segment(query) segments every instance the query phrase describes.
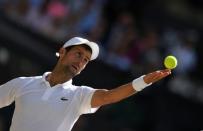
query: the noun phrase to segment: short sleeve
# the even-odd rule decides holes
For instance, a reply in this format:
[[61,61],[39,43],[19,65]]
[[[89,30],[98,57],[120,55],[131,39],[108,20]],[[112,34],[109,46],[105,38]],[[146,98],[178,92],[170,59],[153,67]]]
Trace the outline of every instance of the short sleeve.
[[11,80],[4,84],[0,86],[0,108],[10,105],[13,101],[14,102],[15,97],[18,96],[20,87],[21,85],[21,79],[20,77],[18,78],[14,78],[16,79]]
[[87,86],[81,86],[81,91],[80,106],[80,110],[81,114],[95,113],[98,109],[100,107],[96,108],[91,108],[91,103],[92,97],[94,93],[94,92],[97,90]]

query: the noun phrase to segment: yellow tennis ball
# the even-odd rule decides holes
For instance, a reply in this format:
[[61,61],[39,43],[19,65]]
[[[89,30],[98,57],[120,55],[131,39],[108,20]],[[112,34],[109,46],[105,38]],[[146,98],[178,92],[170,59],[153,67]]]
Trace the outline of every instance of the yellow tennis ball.
[[176,68],[177,64],[178,64],[177,61],[176,57],[171,55],[169,56],[168,56],[164,59],[164,63],[165,67],[169,69],[173,69]]

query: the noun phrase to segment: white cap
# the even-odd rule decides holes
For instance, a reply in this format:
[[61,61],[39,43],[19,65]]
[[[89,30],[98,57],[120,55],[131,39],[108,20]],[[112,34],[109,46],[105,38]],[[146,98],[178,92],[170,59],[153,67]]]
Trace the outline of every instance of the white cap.
[[[92,54],[90,60],[93,60],[97,58],[99,54],[99,46],[95,43],[83,38],[79,37],[74,37],[72,38],[66,42],[63,46],[63,48],[64,48],[75,45],[79,45],[83,44],[87,45],[91,48],[92,52]],[[59,56],[59,53],[57,51],[56,56],[60,57]]]

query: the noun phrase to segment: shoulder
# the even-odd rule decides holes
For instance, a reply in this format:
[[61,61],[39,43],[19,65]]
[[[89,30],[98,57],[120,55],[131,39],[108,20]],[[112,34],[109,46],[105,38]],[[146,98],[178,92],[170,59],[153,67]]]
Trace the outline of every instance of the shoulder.
[[91,90],[95,90],[95,89],[89,86],[81,86],[80,85],[81,89]]
[[8,84],[15,85],[22,85],[26,83],[32,82],[33,81],[38,80],[42,78],[41,76],[33,76],[31,77],[18,77],[11,80],[7,82]]
[[63,88],[68,91],[75,91],[79,92],[89,90],[96,90],[94,88],[87,86],[82,86],[70,85],[72,86],[68,85],[70,86],[64,86]]
[[37,80],[42,79],[42,76],[33,76],[29,77],[18,77],[12,80],[18,82],[23,82]]
[[94,92],[96,89],[93,88],[88,86],[77,86],[77,88],[80,92],[85,94],[88,93]]

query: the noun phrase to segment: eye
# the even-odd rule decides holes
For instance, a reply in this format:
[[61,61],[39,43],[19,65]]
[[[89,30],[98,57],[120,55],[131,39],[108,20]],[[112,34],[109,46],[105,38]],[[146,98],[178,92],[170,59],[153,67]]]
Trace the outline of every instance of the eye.
[[81,53],[80,52],[76,52],[76,57],[80,58],[81,57]]

